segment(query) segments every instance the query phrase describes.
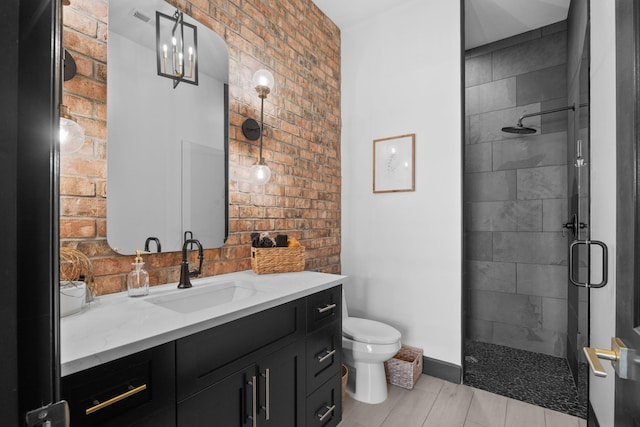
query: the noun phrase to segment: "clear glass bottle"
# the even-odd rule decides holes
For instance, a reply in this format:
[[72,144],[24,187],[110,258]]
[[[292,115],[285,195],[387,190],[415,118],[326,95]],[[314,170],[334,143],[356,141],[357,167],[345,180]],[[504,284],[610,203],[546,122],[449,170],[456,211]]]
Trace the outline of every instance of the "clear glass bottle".
[[144,268],[144,263],[141,256],[141,251],[137,249],[136,253],[135,262],[131,264],[133,268],[127,277],[128,296],[133,297],[144,296],[148,295],[149,289],[149,274]]

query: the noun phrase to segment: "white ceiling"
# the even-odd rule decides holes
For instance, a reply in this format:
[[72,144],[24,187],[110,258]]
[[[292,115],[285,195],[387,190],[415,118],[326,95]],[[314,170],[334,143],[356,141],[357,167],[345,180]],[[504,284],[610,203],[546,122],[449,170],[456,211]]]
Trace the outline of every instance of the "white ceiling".
[[388,10],[416,0],[312,0],[341,30],[345,29],[367,18],[371,17]]
[[[569,6],[571,0],[465,0],[465,47],[469,49],[499,40],[566,19]],[[367,18],[416,0],[312,0],[340,29],[345,29]]]
[[465,48],[469,49],[506,38],[566,19],[571,0],[465,0]]

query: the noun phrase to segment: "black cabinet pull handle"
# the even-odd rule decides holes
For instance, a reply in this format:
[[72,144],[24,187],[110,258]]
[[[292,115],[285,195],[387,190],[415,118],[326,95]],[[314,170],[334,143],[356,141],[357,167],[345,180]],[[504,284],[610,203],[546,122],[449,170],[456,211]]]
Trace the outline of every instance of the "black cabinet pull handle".
[[91,407],[86,409],[85,412],[86,415],[89,415],[106,407],[116,403],[122,400],[134,395],[147,389],[147,385],[145,384],[135,388],[132,388],[126,392],[100,403],[98,403]]
[[317,307],[318,314],[319,313],[323,313],[333,309],[337,306],[334,302],[333,304],[328,304],[323,307]]

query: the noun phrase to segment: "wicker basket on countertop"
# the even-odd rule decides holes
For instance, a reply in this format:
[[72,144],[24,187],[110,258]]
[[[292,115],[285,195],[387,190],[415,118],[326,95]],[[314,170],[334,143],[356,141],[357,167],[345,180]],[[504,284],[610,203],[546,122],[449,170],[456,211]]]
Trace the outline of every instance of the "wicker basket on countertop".
[[251,247],[251,266],[253,271],[257,274],[265,274],[303,271],[305,267],[305,247],[283,247],[261,248]]

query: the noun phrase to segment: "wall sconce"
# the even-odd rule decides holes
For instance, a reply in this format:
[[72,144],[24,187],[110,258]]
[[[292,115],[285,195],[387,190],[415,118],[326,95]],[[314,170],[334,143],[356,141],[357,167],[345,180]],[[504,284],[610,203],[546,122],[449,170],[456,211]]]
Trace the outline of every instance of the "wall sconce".
[[80,149],[84,143],[85,136],[83,128],[78,124],[75,118],[71,116],[69,107],[61,104],[60,109],[59,136],[60,152],[65,154],[72,153]]
[[[197,34],[196,26],[184,22],[184,14],[177,9],[172,17],[156,10],[156,38],[157,74],[173,80],[174,90],[181,81],[191,84],[198,85]],[[185,57],[185,46],[188,51]]]
[[259,126],[255,119],[246,119],[242,126],[243,133],[248,140],[256,140],[260,137],[260,151],[258,160],[250,169],[251,178],[255,183],[263,185],[269,181],[271,174],[270,168],[266,165],[262,156],[263,144],[264,114],[264,100],[270,92],[274,85],[274,76],[267,70],[262,69],[255,72],[253,78],[253,82],[261,100],[261,120]]
[[[59,135],[60,152],[66,154],[74,152],[80,149],[84,143],[85,136],[83,128],[78,124],[75,118],[71,116],[71,112],[68,106],[61,104],[60,109]],[[67,49],[63,49],[63,62],[64,70],[63,77],[64,81],[71,80],[76,74],[76,65],[75,61]]]
[[70,80],[76,75],[77,71],[77,66],[75,60],[67,49],[63,49],[63,80],[66,81]]

